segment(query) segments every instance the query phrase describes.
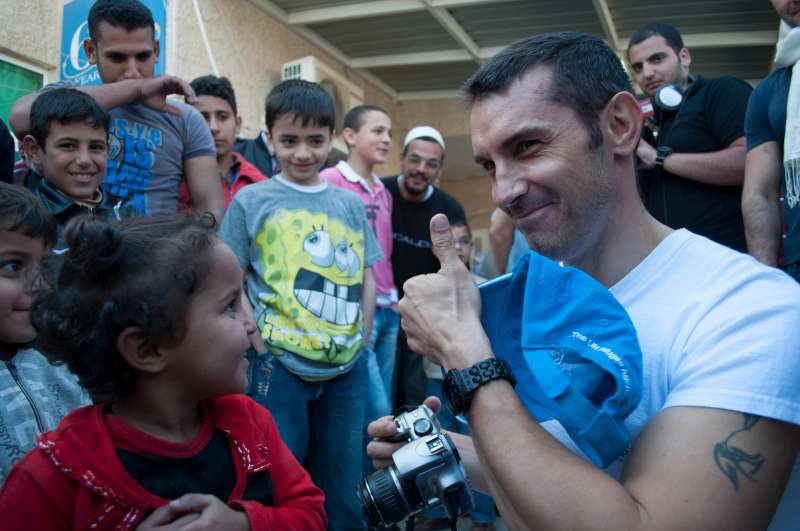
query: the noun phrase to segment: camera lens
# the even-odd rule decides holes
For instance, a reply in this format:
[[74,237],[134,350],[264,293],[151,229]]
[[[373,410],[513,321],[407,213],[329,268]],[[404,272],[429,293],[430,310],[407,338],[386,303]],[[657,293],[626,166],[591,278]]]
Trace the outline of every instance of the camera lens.
[[392,468],[379,470],[367,477],[359,487],[357,493],[363,505],[366,509],[370,524],[375,527],[382,524],[387,526],[401,521],[407,517],[413,510],[409,505],[403,493],[400,485],[396,482],[392,472]]

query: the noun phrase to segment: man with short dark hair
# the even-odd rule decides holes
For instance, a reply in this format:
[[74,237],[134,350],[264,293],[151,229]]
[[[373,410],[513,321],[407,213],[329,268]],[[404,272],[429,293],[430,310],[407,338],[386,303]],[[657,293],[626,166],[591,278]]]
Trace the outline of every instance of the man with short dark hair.
[[770,266],[780,266],[796,280],[800,282],[800,139],[800,106],[800,75],[795,75],[800,58],[800,2],[796,0],[771,0],[782,21],[792,29],[779,43],[775,63],[779,68],[759,83],[749,102],[745,127],[748,147],[742,203],[749,252],[758,260]]
[[[83,43],[89,62],[96,65],[103,84],[95,86],[78,86],[74,87],[92,96],[110,115],[112,121],[109,133],[109,162],[104,182],[112,192],[129,201],[137,212],[146,215],[175,212],[177,208],[180,182],[184,180],[197,211],[209,211],[220,221],[225,211],[224,199],[218,184],[214,145],[206,123],[191,105],[165,99],[170,93],[185,96],[188,103],[194,103],[194,93],[185,80],[172,76],[154,76],[154,67],[159,58],[160,48],[151,11],[138,0],[98,0],[91,8],[88,18],[90,38]],[[34,92],[17,100],[11,112],[10,123],[18,138],[22,138],[29,130],[30,107],[38,94]],[[70,83],[60,82],[44,88],[44,90]]]
[[[401,163],[401,174],[396,177],[383,178],[383,182],[393,197],[392,223],[393,239],[392,265],[395,283],[402,297],[404,283],[411,277],[436,271],[439,264],[431,251],[431,242],[428,224],[431,217],[438,213],[445,213],[450,219],[466,220],[463,208],[456,199],[434,185],[442,172],[445,154],[445,142],[440,132],[429,126],[419,126],[410,130],[404,139]],[[399,335],[393,386],[394,404],[395,408],[405,405],[418,404],[424,399],[427,383],[421,359],[418,354],[409,349],[402,330]]]
[[[621,431],[632,438],[631,450],[602,470],[580,457],[576,444],[556,422],[540,426],[521,400],[539,384],[555,402],[568,390],[553,372],[517,373],[516,388],[495,355],[510,356],[495,344],[525,349],[525,355],[542,356],[592,326],[598,334],[613,324],[591,311],[555,339],[544,335],[548,314],[533,322],[524,322],[526,345],[511,336],[488,338],[481,321],[481,298],[469,272],[457,255],[447,217],[436,215],[430,224],[433,249],[442,266],[439,272],[408,280],[399,306],[410,347],[447,369],[445,397],[469,422],[472,439],[452,434],[475,488],[489,488],[504,520],[512,529],[597,530],[767,529],[771,531],[795,529],[800,517],[796,488],[800,487],[800,357],[793,337],[800,324],[800,287],[783,273],[684,229],[674,230],[654,219],[644,208],[636,186],[635,157],[643,116],[618,57],[601,40],[584,34],[556,33],[524,39],[497,54],[467,81],[474,160],[490,175],[494,202],[515,220],[532,249],[552,260],[550,270],[566,275],[585,273],[601,284],[596,294],[612,295],[630,317],[641,347],[641,399],[626,418]],[[515,316],[542,306],[569,322],[569,300],[528,291],[508,294]],[[369,453],[380,466],[398,446],[386,440],[396,431],[390,417],[371,423]],[[614,427],[613,406],[600,399],[601,414],[579,420],[573,435],[601,426]],[[622,358],[589,336],[583,348],[607,354],[609,376]],[[539,264],[546,259],[531,252],[526,258]],[[580,382],[580,370],[571,377]]]
[[[746,250],[741,209],[741,186],[743,181],[745,156],[744,115],[751,88],[743,81],[730,77],[708,79],[690,74],[691,55],[677,29],[666,23],[653,23],[644,26],[631,37],[627,54],[634,80],[645,94],[655,102],[655,113],[637,150],[640,167],[640,184],[645,206],[657,220],[673,228],[684,228],[740,251]],[[673,102],[660,98],[670,87],[675,89]]]

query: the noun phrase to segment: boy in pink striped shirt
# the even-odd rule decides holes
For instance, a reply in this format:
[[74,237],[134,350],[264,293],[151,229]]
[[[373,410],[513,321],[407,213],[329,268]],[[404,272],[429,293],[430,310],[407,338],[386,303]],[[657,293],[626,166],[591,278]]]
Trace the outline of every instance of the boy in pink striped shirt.
[[399,321],[395,306],[398,300],[398,294],[394,282],[391,263],[392,245],[392,196],[373,172],[373,167],[386,161],[391,147],[392,137],[391,120],[384,110],[374,106],[362,105],[349,110],[344,120],[343,137],[348,146],[349,154],[347,160],[321,172],[321,177],[340,187],[356,193],[365,205],[367,218],[375,233],[385,258],[372,266],[377,287],[376,308],[373,319],[371,338],[365,338],[370,372],[370,394],[368,420],[389,414],[391,409],[390,396]]

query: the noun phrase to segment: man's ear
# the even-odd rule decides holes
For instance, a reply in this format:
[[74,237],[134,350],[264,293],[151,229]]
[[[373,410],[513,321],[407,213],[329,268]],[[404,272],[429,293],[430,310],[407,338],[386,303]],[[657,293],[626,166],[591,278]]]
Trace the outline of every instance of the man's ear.
[[34,137],[30,135],[26,135],[23,139],[22,144],[22,149],[28,159],[37,164],[41,165],[43,162],[43,150]]
[[84,51],[89,63],[93,65],[97,65],[97,49],[95,43],[89,38],[83,41],[83,45]]
[[681,66],[688,71],[690,65],[692,61],[689,49],[685,47],[680,50],[678,55],[680,62]]
[[156,63],[158,63],[160,59],[160,44],[159,40],[154,40],[153,47],[153,51],[156,58]]
[[241,130],[242,120],[241,116],[236,116],[235,121],[235,135],[237,136],[239,135]]
[[166,358],[158,347],[154,344],[150,340],[142,329],[138,327],[128,327],[121,332],[117,340],[117,346],[120,353],[127,363],[133,368],[141,372],[153,374],[162,372],[166,366]]
[[634,95],[625,91],[617,93],[609,102],[600,117],[603,134],[606,140],[606,144],[613,151],[615,155],[628,156],[632,154],[636,148],[641,133],[642,121],[642,114],[640,106]]

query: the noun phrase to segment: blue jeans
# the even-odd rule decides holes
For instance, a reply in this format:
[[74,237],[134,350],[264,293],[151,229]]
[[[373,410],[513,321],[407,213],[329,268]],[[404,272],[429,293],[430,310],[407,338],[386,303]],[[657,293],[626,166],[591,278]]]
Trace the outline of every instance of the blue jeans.
[[333,379],[319,382],[306,382],[285,369],[277,359],[269,355],[258,357],[251,372],[252,378],[248,394],[271,412],[274,417],[283,440],[299,462],[308,470],[314,482],[325,494],[325,507],[328,517],[328,530],[365,530],[362,507],[356,495],[356,488],[362,478],[362,437],[368,388],[367,354],[363,351],[349,372]]
[[375,353],[380,376],[383,382],[383,387],[386,393],[387,402],[391,403],[392,380],[395,363],[395,357],[397,346],[397,338],[399,329],[400,315],[390,308],[376,307],[373,319],[373,324],[370,343],[371,348]]
[[[472,491],[475,507],[470,516],[474,523],[494,523],[497,517],[492,498],[485,494]],[[442,403],[441,410],[437,416],[442,428],[466,435],[469,435],[469,430],[467,425],[462,421],[456,418],[448,408]],[[442,399],[442,381],[437,379],[428,378],[427,393],[428,396],[436,396]],[[427,518],[446,518],[446,513],[442,507],[424,512]]]

